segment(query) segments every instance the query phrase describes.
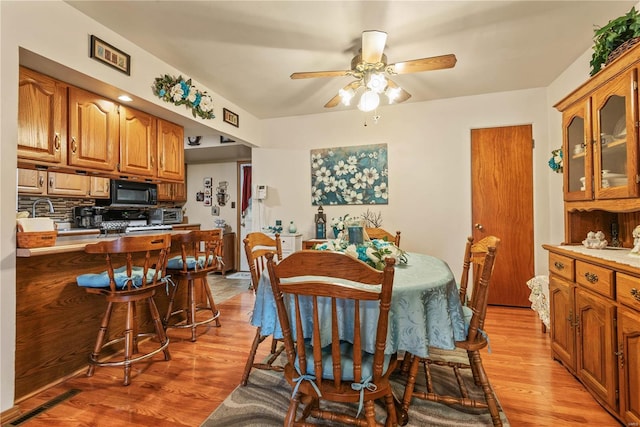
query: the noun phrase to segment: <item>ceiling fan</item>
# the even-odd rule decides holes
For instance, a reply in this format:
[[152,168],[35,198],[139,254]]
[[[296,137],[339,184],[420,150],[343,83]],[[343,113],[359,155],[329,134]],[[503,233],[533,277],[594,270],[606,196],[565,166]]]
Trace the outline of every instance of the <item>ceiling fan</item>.
[[388,98],[390,103],[400,103],[408,99],[412,96],[388,77],[395,75],[450,68],[455,66],[457,60],[454,54],[417,59],[387,65],[387,58],[383,52],[386,44],[387,33],[382,31],[370,30],[362,32],[362,46],[359,52],[351,61],[351,69],[347,70],[304,72],[296,72],[290,75],[291,79],[300,79],[322,77],[352,76],[356,79],[340,90],[338,94],[331,99],[325,104],[326,109],[337,106],[341,101],[348,106],[350,101],[354,97],[358,89],[364,88],[364,92],[357,107],[363,111],[371,111],[379,105],[379,94],[384,93]]

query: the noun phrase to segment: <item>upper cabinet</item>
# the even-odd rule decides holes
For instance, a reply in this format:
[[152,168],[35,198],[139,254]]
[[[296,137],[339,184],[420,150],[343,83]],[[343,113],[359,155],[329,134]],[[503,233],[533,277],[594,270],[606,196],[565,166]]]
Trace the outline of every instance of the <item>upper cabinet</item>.
[[614,78],[602,83],[573,102],[561,102],[558,107],[563,113],[563,150],[565,160],[564,191],[566,201],[618,199],[638,197],[637,120],[637,72],[634,67],[619,73]]
[[75,173],[86,173],[91,176],[176,183],[183,183],[185,175],[184,154],[184,128],[141,111],[126,107],[96,94],[61,82],[21,66],[19,90],[18,166],[26,168],[53,168],[57,171]]
[[118,116],[118,105],[112,101],[103,98],[97,95],[71,86],[69,92],[69,165],[91,169],[114,171],[116,164],[119,129]]
[[126,107],[120,107],[120,161],[118,169],[120,173],[152,178],[156,175],[156,124],[157,120],[154,116]]
[[158,160],[157,177],[163,179],[177,181],[183,181],[185,173],[184,160],[184,131],[182,127],[158,118],[158,127],[157,150]]
[[31,70],[21,67],[19,74],[18,138],[17,151],[18,157],[29,163],[40,163],[56,165],[67,163],[67,85],[54,79]]

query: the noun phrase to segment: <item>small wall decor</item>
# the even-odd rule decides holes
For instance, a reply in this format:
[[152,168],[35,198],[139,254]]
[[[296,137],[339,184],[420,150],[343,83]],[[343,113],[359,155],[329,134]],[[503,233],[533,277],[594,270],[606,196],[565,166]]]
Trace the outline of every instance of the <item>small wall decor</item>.
[[388,204],[388,185],[387,144],[369,145],[311,150],[311,187],[312,205]]
[[200,191],[196,193],[196,201],[201,202],[203,202],[205,198],[205,194],[201,191]]
[[175,77],[166,74],[163,76],[155,79],[153,87],[153,93],[164,101],[172,103],[176,105],[184,105],[192,111],[193,117],[197,116],[206,119],[211,119],[215,118],[213,111],[213,100],[210,95],[197,89],[192,83],[191,79],[185,79],[181,76]]
[[223,108],[223,121],[232,125],[236,127],[239,127],[239,116],[231,111],[225,108]]
[[204,199],[203,203],[204,205],[205,206],[212,206],[212,200],[211,196],[206,196],[205,194]]
[[236,142],[236,141],[228,137],[222,136],[221,134],[220,138],[220,142],[221,144],[226,143],[231,143]]
[[203,179],[203,183],[204,187],[207,187],[211,188],[212,186],[212,177],[206,177]]
[[223,206],[225,206],[228,200],[229,200],[228,187],[228,182],[226,181],[220,181],[216,190],[216,198],[218,205]]
[[561,147],[560,149],[556,149],[551,152],[552,156],[548,162],[549,166],[554,172],[558,173],[562,173],[563,171],[563,155]]
[[90,57],[95,59],[120,71],[130,76],[131,59],[129,55],[91,34],[90,39]]

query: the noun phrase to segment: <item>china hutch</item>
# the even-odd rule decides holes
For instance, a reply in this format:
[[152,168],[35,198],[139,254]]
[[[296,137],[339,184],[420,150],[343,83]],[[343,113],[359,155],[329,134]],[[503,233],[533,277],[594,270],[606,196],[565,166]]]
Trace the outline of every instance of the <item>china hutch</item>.
[[[564,245],[543,245],[549,251],[551,327],[551,356],[560,362],[582,382],[589,391],[605,408],[626,425],[640,425],[640,257],[629,254],[634,244],[632,232],[640,222],[640,186],[638,141],[638,78],[640,71],[640,45],[636,45],[555,105],[562,114],[563,145]],[[602,231],[610,245],[603,249],[587,249],[581,243],[590,231]]]

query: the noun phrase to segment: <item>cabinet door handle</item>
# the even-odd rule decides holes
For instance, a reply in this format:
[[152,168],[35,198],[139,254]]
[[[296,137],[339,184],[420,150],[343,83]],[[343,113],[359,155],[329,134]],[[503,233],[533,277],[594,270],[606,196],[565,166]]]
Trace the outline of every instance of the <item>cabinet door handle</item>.
[[53,176],[50,176],[49,179],[49,187],[52,188],[54,187],[54,180]]
[[598,281],[598,276],[594,273],[586,272],[584,275],[584,276],[588,282],[593,283],[599,282]]
[[56,151],[59,151],[60,149],[60,135],[59,133],[55,133],[54,140],[54,147]]
[[619,347],[619,351],[618,351],[613,354],[618,357],[621,369],[622,368],[624,368],[624,362],[625,364],[624,355],[624,349],[623,345],[620,345]]
[[640,302],[640,290],[639,292],[637,288],[632,288],[630,291],[631,296],[637,301]]
[[559,270],[563,270],[565,266],[562,262],[556,261],[555,263],[554,261],[554,266]]
[[41,187],[43,187],[44,183],[44,176],[42,175],[40,175],[39,178],[38,186]]
[[71,142],[72,140],[72,153],[74,153],[75,154],[77,150],[77,143],[75,137],[72,137]]

